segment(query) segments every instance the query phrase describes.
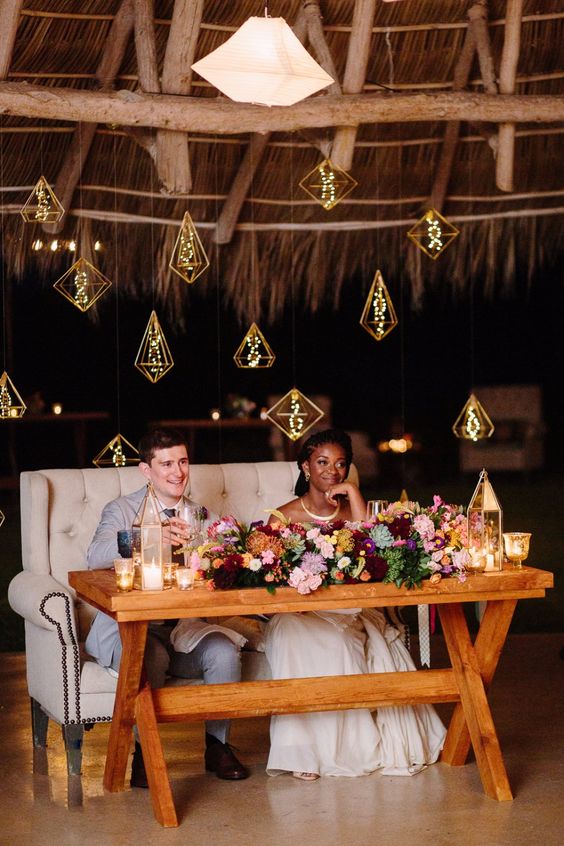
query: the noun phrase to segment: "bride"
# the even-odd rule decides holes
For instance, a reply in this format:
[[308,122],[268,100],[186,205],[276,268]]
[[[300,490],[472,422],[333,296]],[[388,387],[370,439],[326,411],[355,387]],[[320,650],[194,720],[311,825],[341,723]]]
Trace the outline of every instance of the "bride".
[[[291,771],[295,777],[310,781],[322,776],[360,776],[380,769],[385,775],[413,775],[437,759],[444,741],[446,730],[431,705],[383,707],[374,712],[364,709],[277,716],[271,717],[271,745],[267,768],[269,776]],[[275,615],[267,626],[266,649],[273,679],[415,670],[415,666],[396,629],[387,623],[384,613],[376,609],[349,609],[335,612],[318,611]],[[366,506],[359,489],[346,479],[352,459],[351,441],[347,434],[339,430],[326,430],[313,435],[304,444],[298,457],[300,473],[295,489],[296,498],[277,509],[292,523],[331,522],[336,520],[357,521],[365,519]]]

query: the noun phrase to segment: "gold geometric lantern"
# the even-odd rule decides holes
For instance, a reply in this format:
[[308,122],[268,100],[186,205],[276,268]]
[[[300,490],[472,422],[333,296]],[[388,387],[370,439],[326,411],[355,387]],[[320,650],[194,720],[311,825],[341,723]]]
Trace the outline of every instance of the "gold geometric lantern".
[[233,359],[239,368],[250,369],[268,368],[272,366],[275,360],[275,355],[256,323],[253,322],[247,332],[236,352]]
[[425,214],[412,228],[407,234],[408,238],[414,242],[427,256],[434,260],[442,253],[459,234],[459,230],[438,212],[434,209],[429,209]]
[[267,411],[266,417],[280,429],[290,440],[295,441],[301,437],[316,423],[324,416],[324,412],[295,387],[294,387]]
[[58,221],[64,216],[64,209],[46,180],[44,176],[41,176],[23,207],[21,208],[20,213],[25,222],[41,223]]
[[452,427],[452,430],[456,437],[468,440],[475,442],[479,440],[490,438],[495,429],[494,425],[483,407],[475,395],[471,393],[469,398]]
[[150,382],[155,383],[167,373],[174,365],[171,353],[160,325],[155,311],[152,310],[150,317],[135,360],[135,365]]
[[467,510],[468,534],[468,546],[471,562],[470,566],[475,570],[501,570],[503,563],[503,546],[502,509],[488,477],[487,471],[482,469],[478,483]]
[[98,454],[93,460],[93,464],[98,467],[110,466],[117,467],[122,467],[128,465],[139,464],[138,452],[136,448],[120,434],[118,433]]
[[324,209],[329,210],[335,206],[359,184],[347,173],[339,167],[333,164],[329,159],[325,159],[312,170],[300,181],[299,185],[306,193],[320,204]]
[[5,516],[1,510],[0,511],[0,527],[2,526],[5,520]]
[[79,258],[62,277],[57,280],[53,287],[81,311],[85,312],[110,288],[112,283],[95,268],[90,262],[83,258]]
[[5,370],[0,377],[0,419],[8,419],[21,418],[26,410],[26,406]]
[[363,327],[375,340],[380,341],[389,334],[398,323],[394,307],[380,270],[377,270],[359,322]]
[[193,283],[209,266],[209,261],[190,215],[187,211],[184,216],[169,265],[170,268],[189,284]]

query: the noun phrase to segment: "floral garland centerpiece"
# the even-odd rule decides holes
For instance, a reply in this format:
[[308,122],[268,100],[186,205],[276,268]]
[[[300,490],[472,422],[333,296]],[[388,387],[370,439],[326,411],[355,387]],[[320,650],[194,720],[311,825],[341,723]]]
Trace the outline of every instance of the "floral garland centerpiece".
[[303,523],[286,522],[280,512],[273,512],[279,521],[271,524],[255,523],[248,526],[231,517],[222,518],[208,528],[208,541],[191,554],[191,565],[207,583],[210,590],[262,586],[272,591],[279,586],[295,587],[300,594],[306,594],[324,585],[387,582],[412,588],[429,578],[437,582],[440,578],[454,576],[463,582],[469,558],[466,548],[466,520],[462,506],[449,505],[436,495],[432,506],[422,509],[413,503],[395,503],[371,521],[353,522],[342,521]]

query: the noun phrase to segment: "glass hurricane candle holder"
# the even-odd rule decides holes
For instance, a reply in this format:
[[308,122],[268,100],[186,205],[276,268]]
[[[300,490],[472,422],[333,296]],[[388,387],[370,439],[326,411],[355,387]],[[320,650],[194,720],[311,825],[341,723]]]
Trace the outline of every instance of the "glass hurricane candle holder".
[[115,573],[117,590],[125,592],[133,590],[134,576],[134,563],[132,558],[119,558],[114,560],[114,567]]
[[178,566],[176,562],[167,562],[163,564],[163,583],[165,588],[171,588],[175,581],[175,573]]
[[503,534],[504,547],[506,556],[515,569],[522,569],[522,563],[528,556],[531,533],[515,532],[507,532]]
[[377,515],[381,513],[387,509],[389,504],[387,500],[370,500],[367,502],[366,519],[369,520],[376,520]]

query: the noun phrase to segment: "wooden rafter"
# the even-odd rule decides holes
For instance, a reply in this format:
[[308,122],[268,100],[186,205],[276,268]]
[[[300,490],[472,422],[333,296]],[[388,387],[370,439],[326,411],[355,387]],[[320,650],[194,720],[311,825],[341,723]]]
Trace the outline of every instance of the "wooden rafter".
[[375,94],[317,97],[308,99],[289,107],[268,108],[231,102],[221,98],[189,98],[170,95],[154,95],[128,91],[92,92],[60,87],[51,88],[20,83],[0,82],[0,112],[11,115],[68,121],[91,120],[102,123],[175,129],[181,131],[218,133],[227,135],[248,132],[278,131],[285,132],[306,128],[379,122],[383,123],[461,120],[494,122],[545,122],[552,123],[564,120],[564,97],[560,95],[493,95],[465,92],[385,95]]
[[469,23],[476,45],[483,84],[486,92],[490,94],[496,94],[498,91],[495,72],[488,27],[488,0],[477,0],[470,8],[468,12]]
[[[442,210],[451,174],[454,158],[460,135],[460,121],[449,121],[446,125],[444,138],[428,205],[440,212]],[[453,90],[459,91],[464,89],[468,83],[469,78],[476,47],[472,29],[468,27],[461,52],[454,71]]]
[[[62,164],[55,185],[55,193],[66,212],[57,223],[44,223],[42,229],[49,234],[59,234],[64,227],[68,210],[71,204],[73,195],[80,178],[97,130],[97,123],[80,120],[76,128]],[[120,68],[133,26],[133,9],[132,0],[123,0],[121,7],[115,17],[109,32],[102,58],[96,72],[97,78],[102,90],[109,91]]]
[[153,0],[133,0],[134,9],[135,33],[135,44],[140,88],[146,93],[160,94],[160,85],[158,71],[154,27]]
[[[203,9],[203,0],[176,0],[164,59],[161,86],[163,94],[189,95],[191,91],[192,75],[191,66],[194,62]],[[189,194],[192,184],[187,134],[165,130],[159,130],[156,141],[157,155],[157,168],[163,192],[173,194]]]
[[[342,89],[344,94],[357,94],[363,90],[369,58],[372,33],[372,27],[375,11],[375,0],[356,0]],[[355,144],[358,126],[341,127],[337,128],[332,146],[331,157],[333,163],[348,172],[352,165]]]
[[0,36],[0,79],[6,79],[10,68],[16,36],[23,0],[0,0],[0,19],[1,23]]
[[[270,141],[271,133],[252,133],[249,140],[249,144],[218,218],[214,236],[215,243],[225,244],[231,241],[239,216],[240,212],[264,153]],[[292,29],[297,38],[303,43],[307,34],[307,24],[303,6],[299,13]]]
[[[507,0],[505,36],[500,66],[499,89],[501,94],[514,94],[515,86],[520,47],[522,13],[523,9],[523,0]],[[498,133],[498,144],[496,164],[496,184],[499,189],[505,191],[514,191],[514,167],[515,123],[500,123]]]

